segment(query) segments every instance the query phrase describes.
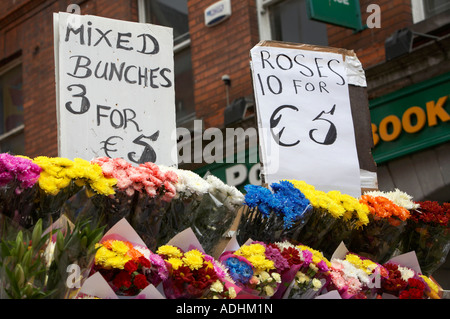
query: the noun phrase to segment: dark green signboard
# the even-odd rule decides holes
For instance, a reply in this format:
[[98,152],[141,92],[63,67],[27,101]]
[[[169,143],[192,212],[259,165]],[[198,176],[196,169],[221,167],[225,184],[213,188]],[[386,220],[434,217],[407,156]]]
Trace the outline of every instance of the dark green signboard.
[[438,77],[402,89],[369,102],[373,135],[375,146],[372,153],[376,162],[380,163],[430,147],[450,140],[450,72]]
[[310,19],[315,20],[348,28],[353,29],[358,31],[363,29],[360,9],[359,0],[307,0],[307,5],[308,15]]
[[[234,158],[230,160],[226,160],[222,163],[213,163],[202,167],[195,170],[196,173],[203,177],[207,174],[211,174],[217,177],[227,184],[235,187],[244,193],[244,186],[248,184],[254,184],[258,185],[261,184],[260,173],[260,167],[258,152],[258,148],[256,147],[238,154],[234,156]],[[256,162],[252,160],[256,158]]]

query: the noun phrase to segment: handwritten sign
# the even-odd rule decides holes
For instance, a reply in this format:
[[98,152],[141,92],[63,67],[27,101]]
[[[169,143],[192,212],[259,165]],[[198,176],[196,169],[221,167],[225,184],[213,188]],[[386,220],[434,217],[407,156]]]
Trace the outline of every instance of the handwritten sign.
[[177,166],[175,134],[175,110],[173,40],[172,29],[167,27],[123,21],[87,15],[83,16],[65,13],[54,13],[54,20],[56,76],[59,156],[70,158],[82,158],[89,160],[96,157],[105,156],[113,158],[122,158],[136,165],[146,162],[151,162],[172,166]]
[[346,71],[342,55],[337,53],[318,50],[302,49],[301,45],[297,46],[292,44],[285,45],[271,41],[258,44],[251,51],[251,62],[257,109],[258,130],[264,182],[269,184],[285,179],[293,179],[302,180],[323,191],[338,190],[346,194],[359,197],[361,193],[360,173],[350,103]]

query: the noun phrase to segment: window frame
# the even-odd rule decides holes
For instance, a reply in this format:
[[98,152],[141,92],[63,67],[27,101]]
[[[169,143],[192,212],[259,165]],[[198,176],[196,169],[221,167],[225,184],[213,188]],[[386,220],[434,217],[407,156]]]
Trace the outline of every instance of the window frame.
[[[145,4],[147,0],[138,0],[138,19],[140,23],[149,23],[147,22],[146,11],[146,4]],[[174,59],[176,54],[190,47],[191,43],[190,34],[189,37],[186,39],[173,46]],[[194,109],[194,112],[183,117],[177,119],[177,125],[192,121],[192,120],[196,119],[195,105],[193,105]]]
[[[25,127],[25,123],[24,123],[20,125],[8,131],[7,131],[0,135],[0,152],[5,152],[2,150],[2,146],[3,142],[12,137],[20,134],[24,134]],[[4,74],[18,66],[22,65],[22,58],[20,57],[0,67],[0,76],[1,78]]]

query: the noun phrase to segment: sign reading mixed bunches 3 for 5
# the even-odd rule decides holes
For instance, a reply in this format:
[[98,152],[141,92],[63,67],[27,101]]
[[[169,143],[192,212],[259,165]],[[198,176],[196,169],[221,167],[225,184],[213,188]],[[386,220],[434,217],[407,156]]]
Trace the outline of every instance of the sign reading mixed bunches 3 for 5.
[[175,107],[173,45],[173,34],[171,28],[147,24],[116,20],[86,15],[86,16],[64,13],[54,13],[55,52],[59,155],[63,157],[90,159],[103,156],[114,158],[122,158],[137,165],[147,161],[172,166],[177,166],[175,131]]

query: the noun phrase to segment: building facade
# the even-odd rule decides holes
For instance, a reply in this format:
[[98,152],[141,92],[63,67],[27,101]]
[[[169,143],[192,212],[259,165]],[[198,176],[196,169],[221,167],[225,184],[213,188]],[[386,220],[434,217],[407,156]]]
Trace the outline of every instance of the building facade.
[[[174,31],[175,80],[177,125],[195,131],[195,124],[200,122],[202,130],[212,127],[220,128],[225,134],[227,128],[256,128],[253,88],[249,60],[249,50],[261,40],[273,40],[327,46],[354,50],[365,71],[373,137],[372,153],[377,166],[378,187],[381,191],[397,188],[410,194],[417,200],[450,201],[450,58],[450,3],[445,0],[338,0],[333,1],[342,5],[356,5],[359,11],[356,15],[359,27],[355,28],[344,26],[347,17],[336,20],[320,21],[311,19],[310,0],[236,0],[224,1],[230,8],[229,16],[216,24],[207,25],[205,18],[216,0],[77,0],[7,0],[0,3],[0,151],[30,156],[58,156],[54,55],[53,50],[53,12],[67,11],[70,5],[76,5],[80,13],[130,21],[159,24],[172,27]],[[233,185],[240,187],[247,183],[260,183],[257,145],[246,143],[244,147],[234,153],[234,160],[212,163],[194,159],[180,163],[180,167],[195,170],[200,174],[213,173]]]

